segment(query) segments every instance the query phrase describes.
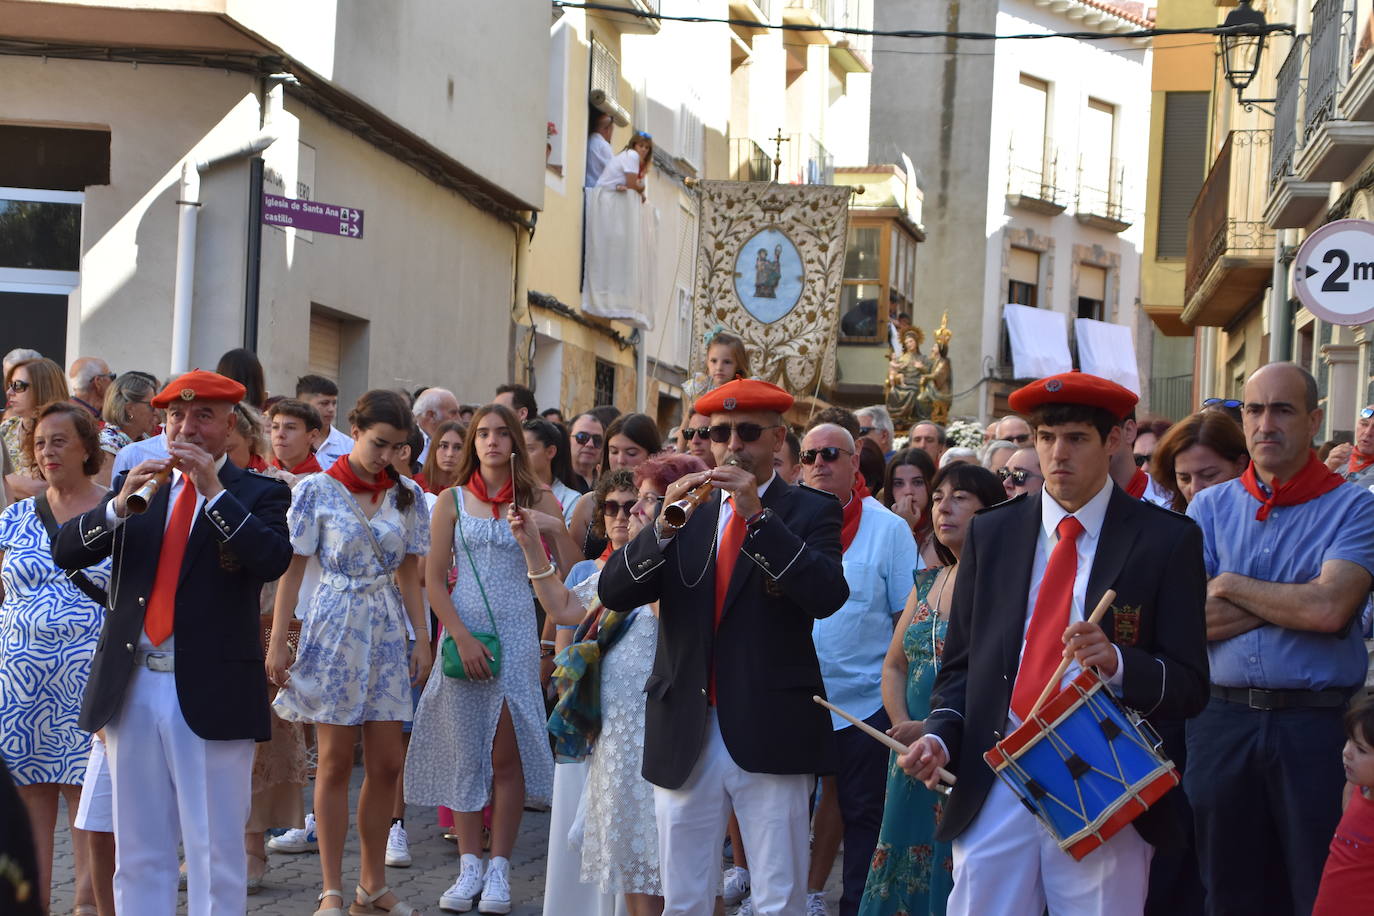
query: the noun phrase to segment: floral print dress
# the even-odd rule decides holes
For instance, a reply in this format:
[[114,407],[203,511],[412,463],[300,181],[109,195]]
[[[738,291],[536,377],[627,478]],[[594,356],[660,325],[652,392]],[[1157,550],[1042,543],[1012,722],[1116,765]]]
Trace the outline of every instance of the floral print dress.
[[[946,913],[946,900],[952,888],[952,845],[933,840],[941,813],[941,797],[907,775],[897,763],[895,752],[890,760],[883,820],[860,907],[860,916],[910,916]],[[914,720],[923,720],[931,713],[930,696],[944,646],[947,624],[928,603],[929,592],[939,568],[917,571],[915,580],[918,602],[913,619],[903,636],[903,648],[909,664],[906,697],[908,715]]]
[[[321,579],[304,615],[297,658],[271,706],[283,720],[357,726],[367,721],[410,721],[412,713],[408,642],[404,607],[394,576],[407,554],[426,555],[429,549],[428,507],[418,486],[406,479],[384,492],[383,503],[367,522],[382,550],[381,558],[350,503],[355,498],[337,481],[321,472],[302,479],[294,488],[287,523],[294,553],[319,558]],[[414,499],[406,510],[397,507],[399,486],[409,489]]]

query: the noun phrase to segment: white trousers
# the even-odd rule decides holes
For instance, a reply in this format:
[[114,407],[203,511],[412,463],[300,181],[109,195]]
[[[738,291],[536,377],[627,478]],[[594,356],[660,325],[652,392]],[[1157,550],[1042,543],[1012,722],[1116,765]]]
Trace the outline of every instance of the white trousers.
[[750,865],[753,905],[758,916],[791,916],[805,912],[805,882],[809,861],[809,796],[814,777],[806,775],[776,775],[745,772],[733,761],[721,737],[714,709],[710,710],[705,745],[687,782],[678,790],[654,787],[666,916],[711,916],[720,887],[722,847],[732,807],[738,818]]
[[143,916],[174,916],[178,907],[178,840],[182,842],[187,869],[187,916],[241,916],[246,910],[246,861],[244,833],[251,806],[252,740],[208,741],[192,733],[181,714],[173,672],[155,672],[139,666],[134,669],[120,710],[105,729],[113,793],[113,814],[116,845],[115,902],[118,913]]
[[946,911],[952,915],[1041,916],[1047,908],[1055,916],[1139,916],[1144,910],[1153,848],[1129,825],[1079,862],[1060,849],[1049,833],[998,777],[977,816],[953,845],[954,885]]

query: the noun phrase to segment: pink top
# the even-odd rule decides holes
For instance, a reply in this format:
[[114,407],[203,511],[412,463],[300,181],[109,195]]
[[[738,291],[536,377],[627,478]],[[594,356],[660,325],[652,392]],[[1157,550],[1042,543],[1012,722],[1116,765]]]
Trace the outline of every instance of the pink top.
[[1369,900],[1374,896],[1374,802],[1367,799],[1359,787],[1354,787],[1347,807],[1333,837],[1312,916],[1340,916],[1368,910]]

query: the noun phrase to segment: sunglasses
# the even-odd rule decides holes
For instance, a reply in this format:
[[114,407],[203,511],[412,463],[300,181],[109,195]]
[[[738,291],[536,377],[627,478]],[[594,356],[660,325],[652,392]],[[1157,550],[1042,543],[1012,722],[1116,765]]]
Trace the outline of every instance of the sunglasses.
[[765,426],[758,424],[745,422],[736,425],[726,424],[720,424],[709,427],[708,432],[711,440],[716,443],[728,443],[733,432],[743,443],[751,443],[757,441],[765,430],[780,428],[780,426]]
[[859,429],[859,433],[860,437],[863,437],[869,435],[875,431],[875,427],[869,426],[861,426]]
[[1028,443],[1031,437],[1029,433],[1026,434],[1010,435],[1006,437],[1006,441],[1008,441],[1018,445],[1024,445]]
[[1236,399],[1225,399],[1214,397],[1205,399],[1202,403],[1202,407],[1211,407],[1220,406],[1229,409],[1240,409],[1243,405],[1243,401]]
[[32,386],[29,381],[21,380],[12,380],[6,390],[17,393],[21,393],[29,390]]
[[1359,418],[1366,419],[1374,418],[1374,407],[1364,407],[1359,413]]
[[684,441],[691,442],[696,436],[705,439],[709,437],[710,427],[683,427],[680,431]]
[[814,464],[818,457],[829,463],[837,461],[841,454],[853,455],[853,452],[839,447],[828,446],[817,449],[810,449],[800,452],[800,460],[802,464],[808,466]]
[[632,510],[639,500],[620,502],[612,500],[605,500],[603,511],[606,516],[614,517],[623,514],[626,518],[630,517]]
[[996,473],[1001,480],[1005,482],[1010,479],[1014,486],[1024,486],[1031,477],[1039,477],[1039,475],[1024,469],[1016,469],[1014,470],[1004,467],[998,469]]
[[584,432],[579,432],[573,435],[573,439],[580,445],[585,445],[590,442],[595,448],[600,448],[603,443],[603,436],[601,435]]

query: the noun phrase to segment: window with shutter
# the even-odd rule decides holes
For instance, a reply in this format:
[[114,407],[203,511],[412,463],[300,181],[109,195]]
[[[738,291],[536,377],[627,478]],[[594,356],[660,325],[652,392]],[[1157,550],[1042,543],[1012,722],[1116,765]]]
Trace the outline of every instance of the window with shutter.
[[608,99],[619,102],[619,63],[608,47],[593,35],[590,45],[590,92],[603,91]]
[[1165,101],[1156,250],[1156,258],[1185,258],[1187,253],[1188,218],[1203,182],[1207,165],[1207,132],[1210,95],[1206,92],[1166,92]]
[[340,371],[342,360],[342,320],[312,310],[310,322],[308,363],[310,373],[320,375],[337,382],[340,378]]

